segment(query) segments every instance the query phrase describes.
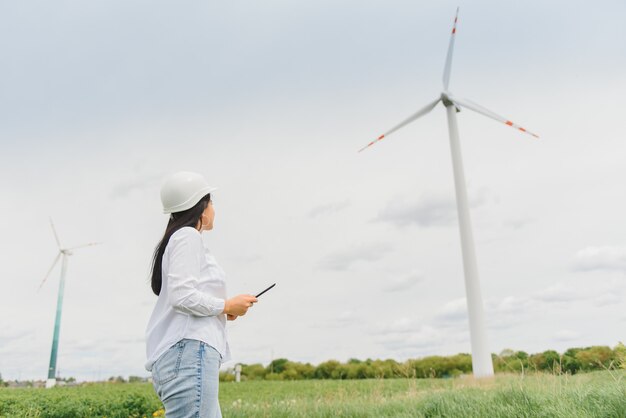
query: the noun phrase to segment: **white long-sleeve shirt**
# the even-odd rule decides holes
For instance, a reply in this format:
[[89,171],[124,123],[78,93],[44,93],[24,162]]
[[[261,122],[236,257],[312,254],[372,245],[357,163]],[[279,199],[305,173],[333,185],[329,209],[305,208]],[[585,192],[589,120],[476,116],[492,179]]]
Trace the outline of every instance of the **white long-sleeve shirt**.
[[182,227],[171,236],[164,253],[162,261],[162,288],[147,326],[146,335],[146,350],[147,356],[146,369],[150,371],[155,361],[173,345],[184,338],[202,341],[216,349],[222,357],[222,362],[230,361],[230,352],[226,332],[226,316],[223,312],[226,296],[225,274],[203,243],[200,232],[191,227]]

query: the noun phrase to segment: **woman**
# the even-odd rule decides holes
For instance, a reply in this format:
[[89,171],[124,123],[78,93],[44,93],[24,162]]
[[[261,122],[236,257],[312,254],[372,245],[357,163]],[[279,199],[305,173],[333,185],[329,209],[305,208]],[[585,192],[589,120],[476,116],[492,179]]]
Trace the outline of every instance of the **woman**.
[[201,175],[189,172],[179,172],[166,179],[161,189],[161,197],[164,213],[171,215],[162,240],[156,247],[153,258],[151,284],[153,291],[158,298],[146,330],[147,358],[146,369],[152,372],[154,388],[164,405],[166,417],[222,417],[218,400],[219,368],[221,363],[231,358],[225,330],[226,320],[233,320],[244,315],[257,300],[253,295],[239,295],[230,299],[226,299],[225,274],[203,244],[201,233],[212,229],[215,214],[210,193],[216,189],[209,186]]

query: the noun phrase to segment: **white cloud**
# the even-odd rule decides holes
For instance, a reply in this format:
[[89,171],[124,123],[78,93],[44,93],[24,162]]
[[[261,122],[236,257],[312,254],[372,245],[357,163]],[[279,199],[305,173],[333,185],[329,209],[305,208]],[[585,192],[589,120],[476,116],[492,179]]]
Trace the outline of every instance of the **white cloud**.
[[486,187],[481,187],[477,189],[474,188],[470,185],[468,189],[468,198],[470,207],[475,209],[490,204],[498,204],[500,201],[500,197],[490,189]]
[[535,222],[535,219],[529,218],[513,218],[515,219],[510,219],[503,222],[503,226],[509,227],[516,230],[521,229],[527,225],[532,223]]
[[579,290],[567,285],[560,283],[556,284],[543,289],[537,292],[533,295],[533,299],[549,303],[566,303],[583,299],[585,299],[587,296]]
[[152,174],[150,175],[136,175],[131,179],[127,179],[120,182],[116,185],[114,187],[110,193],[110,197],[113,199],[121,199],[127,197],[134,192],[139,192],[147,190],[157,189],[162,180],[163,174]]
[[492,301],[492,303],[487,303],[487,312],[492,313],[496,315],[501,315],[508,314],[515,315],[521,313],[530,309],[533,302],[527,298],[519,297],[509,296],[505,297],[498,301]]
[[622,294],[612,291],[607,291],[607,292],[600,294],[593,299],[593,304],[598,307],[605,307],[624,303],[624,298]]
[[432,349],[441,345],[446,338],[446,334],[442,331],[428,325],[424,325],[417,328],[412,328],[410,319],[403,322],[395,322],[394,327],[397,331],[392,330],[383,337],[377,340],[380,344],[389,349],[394,350],[401,350],[409,348],[418,349],[422,349],[427,348]]
[[[331,326],[340,327],[351,326],[358,322],[360,318],[355,311],[351,310],[341,311],[337,316],[333,317],[330,323]],[[322,324],[319,326],[328,326],[328,324]]]
[[330,270],[344,271],[349,269],[355,264],[362,262],[370,263],[379,260],[392,250],[388,244],[376,243],[374,244],[360,244],[352,248],[337,251],[324,257],[318,264],[320,268]]
[[577,252],[575,259],[575,268],[580,271],[603,270],[616,270],[626,272],[626,247],[604,246],[597,247],[589,246]]
[[[389,201],[385,207],[379,213],[375,221],[392,223],[398,227],[404,227],[413,224],[424,227],[446,226],[455,224],[457,219],[457,208],[455,198],[453,194],[447,194],[430,192],[422,195],[419,200],[414,201],[398,198]],[[471,189],[468,192],[469,204],[471,208],[475,209],[496,200],[487,188],[481,188],[477,190]]]
[[530,317],[536,310],[537,306],[537,302],[530,297],[508,296],[498,300],[487,300],[485,304],[485,313],[489,327],[495,329],[507,329],[515,324],[519,324],[521,319]]
[[376,220],[391,223],[399,227],[402,227],[414,224],[425,227],[436,226],[446,226],[454,223],[456,219],[456,204],[452,196],[428,195],[415,202],[408,202],[396,199],[389,202],[385,208],[381,210]]
[[350,206],[350,200],[343,200],[343,201],[325,204],[314,207],[309,213],[308,216],[311,218],[316,218],[336,213],[342,211]]
[[443,305],[438,311],[435,316],[436,321],[444,322],[448,322],[455,323],[467,320],[467,307],[466,298],[460,298],[448,302]]
[[3,327],[2,335],[0,335],[0,354],[4,351],[9,352],[17,347],[19,347],[22,341],[26,340],[33,335],[33,329],[27,330],[13,330]]
[[565,329],[563,330],[559,330],[555,335],[555,340],[560,341],[572,341],[576,340],[580,338],[580,333]]
[[405,317],[395,318],[385,322],[379,322],[372,327],[371,333],[379,335],[399,334],[403,334],[416,331],[420,329],[423,325],[423,321],[418,320]]
[[408,290],[417,284],[424,281],[424,275],[419,272],[411,272],[413,273],[404,276],[394,277],[387,279],[383,290],[387,292],[395,292]]

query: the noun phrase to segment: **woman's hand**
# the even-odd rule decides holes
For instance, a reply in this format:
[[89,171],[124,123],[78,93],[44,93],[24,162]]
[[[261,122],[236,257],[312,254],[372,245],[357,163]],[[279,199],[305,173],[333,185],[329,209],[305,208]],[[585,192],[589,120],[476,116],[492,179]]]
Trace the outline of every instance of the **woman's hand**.
[[237,315],[227,314],[227,320],[229,321],[233,321],[237,319]]
[[234,297],[225,301],[223,313],[233,316],[241,316],[245,315],[247,311],[252,305],[258,301],[257,298],[251,295],[242,294]]

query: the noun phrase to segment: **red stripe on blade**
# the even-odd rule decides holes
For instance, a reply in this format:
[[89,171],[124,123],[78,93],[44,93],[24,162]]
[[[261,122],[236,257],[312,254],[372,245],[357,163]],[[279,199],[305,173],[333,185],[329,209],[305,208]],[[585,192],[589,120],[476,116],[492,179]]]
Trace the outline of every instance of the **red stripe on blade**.
[[506,121],[505,123],[510,126],[511,126],[514,124],[510,121]]
[[384,138],[385,136],[386,135],[382,135],[376,140],[380,140]]

